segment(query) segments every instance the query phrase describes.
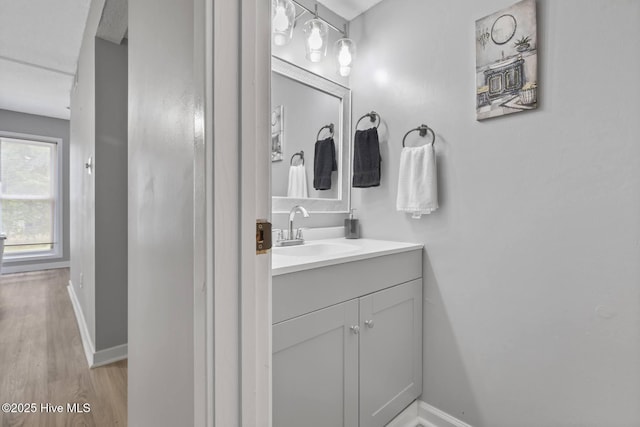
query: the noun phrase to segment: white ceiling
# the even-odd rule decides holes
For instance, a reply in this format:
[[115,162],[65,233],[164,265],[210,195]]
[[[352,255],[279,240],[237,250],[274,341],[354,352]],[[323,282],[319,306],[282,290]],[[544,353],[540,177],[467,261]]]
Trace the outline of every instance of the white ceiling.
[[69,118],[70,93],[90,4],[90,0],[0,0],[0,109],[4,109],[66,119]]
[[383,0],[319,0],[320,3],[344,18],[348,21],[350,21],[373,6],[382,1]]
[[[90,0],[0,0],[0,109],[4,109],[46,116],[69,119],[70,93],[90,4]],[[319,0],[321,4],[350,21],[382,0]]]

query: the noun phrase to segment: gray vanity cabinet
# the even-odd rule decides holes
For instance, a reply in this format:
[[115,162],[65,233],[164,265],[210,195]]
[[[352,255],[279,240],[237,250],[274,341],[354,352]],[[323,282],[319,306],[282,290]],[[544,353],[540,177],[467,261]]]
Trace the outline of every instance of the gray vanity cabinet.
[[360,427],[382,427],[392,419],[421,394],[422,374],[422,280],[415,280],[410,282],[360,298],[359,302],[361,331],[360,336],[359,378],[360,390]]
[[298,427],[302,425],[312,427],[358,427],[358,337],[350,328],[358,324],[358,300],[353,300],[273,325],[273,427]]
[[421,247],[409,251],[273,276],[273,427],[383,427],[422,393],[422,256]]

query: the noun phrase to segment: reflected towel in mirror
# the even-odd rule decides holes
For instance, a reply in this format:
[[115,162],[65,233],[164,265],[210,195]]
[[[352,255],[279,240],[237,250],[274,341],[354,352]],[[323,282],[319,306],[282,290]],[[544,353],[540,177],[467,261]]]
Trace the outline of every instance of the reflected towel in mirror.
[[289,171],[289,175],[287,197],[294,198],[308,198],[307,182],[306,175],[306,169],[303,163],[298,165],[291,165]]
[[327,190],[331,189],[332,182],[331,181],[333,171],[337,171],[337,165],[334,139],[330,137],[323,140],[320,140],[315,143],[314,160],[314,180],[313,185],[316,190]]

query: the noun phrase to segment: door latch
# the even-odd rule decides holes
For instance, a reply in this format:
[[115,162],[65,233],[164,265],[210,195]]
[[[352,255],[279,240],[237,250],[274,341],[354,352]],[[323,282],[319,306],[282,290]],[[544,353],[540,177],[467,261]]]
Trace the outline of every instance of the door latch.
[[266,220],[262,219],[258,219],[256,222],[256,254],[266,254],[272,247],[272,224]]

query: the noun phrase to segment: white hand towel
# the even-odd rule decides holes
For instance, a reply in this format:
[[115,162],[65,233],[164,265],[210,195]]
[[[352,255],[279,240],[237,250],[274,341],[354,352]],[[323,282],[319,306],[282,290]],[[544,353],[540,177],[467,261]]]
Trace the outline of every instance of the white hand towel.
[[397,210],[399,211],[411,213],[413,219],[418,219],[424,214],[429,214],[438,208],[437,191],[437,179],[435,153],[433,147],[433,143],[416,147],[404,147],[401,152],[399,174],[397,200]]
[[304,165],[300,164],[301,165],[290,165],[287,197],[296,198],[308,198],[307,182],[306,175],[306,170]]

